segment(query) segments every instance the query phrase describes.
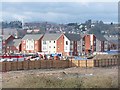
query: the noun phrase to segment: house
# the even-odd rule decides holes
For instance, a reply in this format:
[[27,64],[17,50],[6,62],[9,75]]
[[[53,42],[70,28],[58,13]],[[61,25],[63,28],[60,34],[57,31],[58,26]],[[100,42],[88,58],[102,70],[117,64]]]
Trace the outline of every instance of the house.
[[104,36],[100,34],[99,35],[97,34],[87,34],[83,36],[82,45],[83,54],[84,53],[88,54],[87,53],[99,52],[103,52],[108,50],[108,42]]
[[21,38],[28,32],[26,30],[13,28],[3,28],[5,29],[0,29],[0,34],[5,35],[11,35],[15,37],[16,38]]
[[108,40],[109,44],[109,50],[118,50],[119,46],[118,36],[119,37],[118,35],[105,35],[105,38]]
[[7,44],[7,47],[8,53],[20,53],[21,51],[21,40],[23,39],[15,39],[11,41]]
[[65,55],[70,56],[74,56],[78,55],[78,51],[80,54],[81,50],[81,38],[80,34],[75,34],[65,33],[64,36],[64,49]]
[[21,51],[25,53],[30,53],[41,52],[42,51],[41,46],[41,39],[43,38],[43,34],[29,34],[25,35],[22,39],[21,47]]
[[54,53],[63,53],[64,51],[64,47],[63,49],[64,45],[64,35],[60,33],[46,33],[43,38],[42,41],[42,52],[51,54]]
[[8,46],[7,46],[9,42],[13,41],[14,40],[14,36],[12,35],[3,35],[2,46],[2,50],[3,54],[9,53],[9,51],[10,51]]
[[78,43],[80,40],[80,35],[78,34],[72,34],[64,33],[66,34],[58,33],[53,33],[55,34],[51,33],[47,33],[49,34],[45,34],[42,40],[42,52],[51,54],[54,53],[58,53],[66,56],[70,56],[71,54],[71,56],[76,55],[78,55],[78,52],[77,47]]

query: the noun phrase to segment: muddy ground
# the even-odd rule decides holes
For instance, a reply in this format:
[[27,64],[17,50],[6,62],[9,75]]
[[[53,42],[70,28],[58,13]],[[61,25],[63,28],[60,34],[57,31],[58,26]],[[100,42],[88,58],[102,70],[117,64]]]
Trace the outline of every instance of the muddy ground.
[[63,69],[45,69],[31,70],[17,71],[3,72],[2,75],[2,80],[0,80],[0,81],[2,84],[2,88],[117,88],[118,86],[118,67],[116,66],[112,66],[112,67],[90,68],[79,68],[75,67]]

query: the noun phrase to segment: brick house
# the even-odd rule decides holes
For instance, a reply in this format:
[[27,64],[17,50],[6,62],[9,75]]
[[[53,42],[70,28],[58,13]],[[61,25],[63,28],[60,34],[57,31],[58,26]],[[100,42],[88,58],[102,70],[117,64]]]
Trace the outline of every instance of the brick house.
[[23,39],[15,39],[11,41],[7,44],[7,51],[10,53],[20,53],[21,51],[21,40]]
[[8,51],[10,51],[8,47],[8,44],[12,41],[14,40],[14,36],[12,35],[3,35],[2,46],[2,50],[3,54],[7,53],[11,53]]
[[108,50],[108,42],[105,37],[104,37],[101,35],[89,34],[87,34],[83,36],[82,41],[82,49],[83,53],[87,53],[85,54],[89,53],[98,52],[103,52]]
[[25,35],[22,39],[21,47],[21,51],[25,53],[30,53],[41,52],[42,51],[41,46],[41,39],[43,38],[43,34],[29,34]]
[[108,40],[109,44],[109,50],[118,50],[118,48],[120,45],[118,39],[119,36],[117,35],[105,35],[105,38]]
[[64,49],[65,55],[70,56],[77,56],[78,54],[79,49],[81,52],[80,48],[81,49],[80,47],[78,50],[78,46],[82,45],[81,44],[80,40],[81,42],[81,38],[80,34],[75,34],[65,33],[64,36]]
[[58,33],[60,34],[56,33],[58,34],[54,33],[56,34],[50,33],[46,33],[43,38],[42,41],[42,52],[49,53],[49,54],[56,53],[63,53],[64,51],[64,47],[63,49],[64,45],[64,38],[63,34]]
[[80,35],[78,34],[66,34],[68,33],[64,34],[59,34],[61,33],[57,34],[59,33],[55,34],[45,34],[42,40],[42,52],[45,52],[50,54],[53,53],[59,53],[60,54],[69,56],[69,55],[73,56],[74,55],[78,55],[77,46],[78,41],[80,41]]

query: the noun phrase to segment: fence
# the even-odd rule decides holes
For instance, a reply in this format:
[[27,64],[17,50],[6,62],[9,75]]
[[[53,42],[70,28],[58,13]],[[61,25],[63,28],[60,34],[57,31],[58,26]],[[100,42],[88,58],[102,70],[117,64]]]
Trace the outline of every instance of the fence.
[[77,67],[101,67],[106,66],[117,65],[118,63],[118,59],[114,59],[116,58],[112,59],[101,59],[91,60],[93,59],[89,60],[45,60],[31,61],[27,61],[11,62],[0,62],[1,69],[0,70],[4,72],[6,71],[10,71],[25,70],[39,69],[43,69],[56,68],[62,68]]

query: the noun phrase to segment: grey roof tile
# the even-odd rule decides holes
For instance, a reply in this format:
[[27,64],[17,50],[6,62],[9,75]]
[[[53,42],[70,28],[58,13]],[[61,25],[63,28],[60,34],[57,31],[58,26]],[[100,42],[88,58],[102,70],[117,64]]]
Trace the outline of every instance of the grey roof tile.
[[80,41],[81,37],[80,34],[73,34],[65,33],[65,36],[71,41]]
[[25,35],[22,39],[23,40],[31,39],[35,40],[39,40],[43,35],[44,34],[29,34]]
[[59,33],[53,33],[55,34],[51,33],[46,33],[43,38],[42,40],[45,41],[49,40],[47,41],[52,40],[56,40],[63,34]]

